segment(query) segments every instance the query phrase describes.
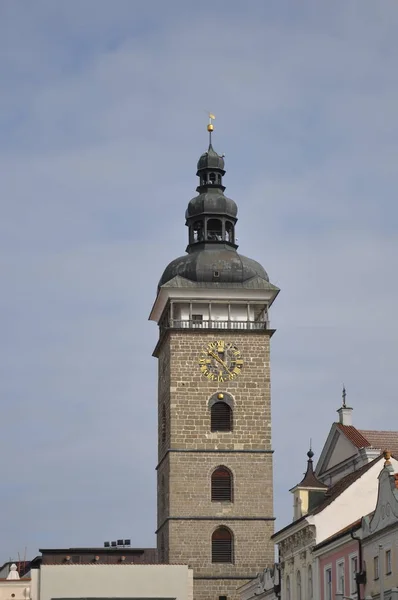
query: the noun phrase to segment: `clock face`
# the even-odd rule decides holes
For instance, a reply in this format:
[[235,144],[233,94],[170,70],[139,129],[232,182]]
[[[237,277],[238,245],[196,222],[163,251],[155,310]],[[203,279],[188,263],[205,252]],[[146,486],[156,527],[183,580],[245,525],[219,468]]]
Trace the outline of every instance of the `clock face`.
[[228,343],[222,340],[218,340],[210,343],[202,353],[199,360],[200,369],[204,376],[213,381],[222,382],[235,379],[240,374],[243,363],[240,350],[232,343]]

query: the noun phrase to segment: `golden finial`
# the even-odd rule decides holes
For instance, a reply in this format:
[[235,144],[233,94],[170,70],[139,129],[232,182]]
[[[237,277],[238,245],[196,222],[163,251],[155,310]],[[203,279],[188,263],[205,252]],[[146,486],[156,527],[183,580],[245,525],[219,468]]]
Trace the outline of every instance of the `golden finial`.
[[386,449],[383,453],[383,456],[385,460],[384,466],[390,466],[391,464],[391,460],[390,462],[391,456],[391,451],[387,450]]
[[214,119],[215,121],[215,115],[211,113],[208,113],[209,121],[208,126],[207,124],[207,129],[210,134],[214,129],[214,126],[212,122]]

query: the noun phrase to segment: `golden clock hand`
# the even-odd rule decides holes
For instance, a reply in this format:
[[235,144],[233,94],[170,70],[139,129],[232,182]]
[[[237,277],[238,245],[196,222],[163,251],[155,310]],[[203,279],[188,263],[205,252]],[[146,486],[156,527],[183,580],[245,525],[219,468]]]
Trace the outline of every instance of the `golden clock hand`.
[[226,363],[217,355],[211,351],[208,353],[215,358],[220,364],[222,364],[229,374],[232,375],[232,373],[229,369]]

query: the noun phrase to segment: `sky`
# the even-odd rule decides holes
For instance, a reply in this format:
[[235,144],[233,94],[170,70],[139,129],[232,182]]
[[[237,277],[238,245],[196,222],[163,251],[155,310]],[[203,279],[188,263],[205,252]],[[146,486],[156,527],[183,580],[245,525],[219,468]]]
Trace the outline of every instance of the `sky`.
[[340,404],[343,383],[358,428],[398,429],[397,383],[398,169],[398,3],[394,0],[261,0],[188,3],[178,0],[84,0],[74,1],[0,2],[0,403],[1,492],[0,497],[0,561],[20,556],[34,557],[40,548],[102,545],[104,541],[130,537],[134,546],[154,546],[156,524],[157,366],[152,354],[158,336],[157,326],[148,320],[160,275],[168,262],[184,253],[187,241],[184,213],[188,201],[195,195],[197,159],[207,147],[207,110],[216,114],[214,148],[225,155],[227,194],[239,204],[238,250],[262,263],[281,292],[272,309],[272,400],[276,529],[292,521],[292,497],[288,490],[303,477],[310,437],[316,461]]

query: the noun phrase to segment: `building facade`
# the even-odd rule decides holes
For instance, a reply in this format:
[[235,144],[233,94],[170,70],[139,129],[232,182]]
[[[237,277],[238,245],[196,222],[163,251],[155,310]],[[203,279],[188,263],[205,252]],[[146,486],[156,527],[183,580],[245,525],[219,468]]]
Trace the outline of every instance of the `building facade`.
[[158,482],[158,523],[157,536],[160,561],[187,564],[194,569],[194,600],[234,599],[238,597],[237,588],[274,563],[274,546],[270,538],[274,528],[271,429],[270,342],[273,331],[270,326],[268,310],[279,290],[269,282],[268,275],[258,262],[238,254],[236,240],[237,205],[223,194],[224,159],[214,151],[210,140],[209,150],[200,157],[197,168],[198,195],[189,202],[185,217],[188,230],[187,254],[171,262],[163,273],[150,317],[159,324],[159,340],[154,352],[159,366],[158,401],[159,429],[157,478]]
[[170,600],[172,598],[176,600],[192,600],[193,589],[192,572],[186,565],[120,564],[42,564],[40,568],[39,591],[39,600],[67,599],[69,600],[86,598],[107,600],[117,598],[121,600],[144,599]]
[[374,512],[362,518],[362,544],[364,567],[366,571],[366,580],[365,595],[377,599],[383,598],[387,600],[391,597],[392,593],[398,586],[398,475],[396,466],[388,451],[383,454],[386,460],[384,466],[379,475],[378,497]]
[[20,579],[17,566],[18,565],[10,563],[7,575],[8,576],[0,578],[0,600],[39,600],[38,593],[38,570],[30,571]]
[[[345,578],[343,585],[345,590],[351,587],[348,583],[350,564],[349,560],[357,548],[359,563],[361,563],[358,546],[348,544],[348,533],[363,516],[374,510],[378,492],[378,478],[382,454],[371,462],[350,473],[329,488],[323,489],[322,496],[320,485],[312,470],[312,455],[309,459],[307,471],[303,481],[292,489],[293,495],[302,499],[301,507],[308,507],[308,511],[300,516],[295,502],[295,517],[293,523],[275,533],[273,539],[278,546],[280,559],[282,600],[310,600],[335,599],[341,585],[341,576]],[[338,548],[339,544],[334,535],[347,532],[346,540],[348,549],[344,547]],[[390,459],[394,468],[398,468],[398,461]],[[317,496],[310,497],[318,484]],[[324,553],[330,551],[330,555],[324,560]],[[306,481],[313,484],[306,489],[305,485]],[[361,572],[365,568],[359,564],[359,568]]]
[[314,561],[316,562],[319,573],[319,600],[335,600],[338,596],[356,599],[363,598],[364,587],[357,578],[360,573],[360,560],[361,556],[360,543],[361,531],[360,533],[361,520],[358,521],[332,536],[323,542],[314,547],[313,552]]
[[382,431],[357,429],[353,424],[353,409],[346,404],[346,393],[344,388],[342,405],[338,410],[339,418],[338,422],[333,423],[326,441],[319,458],[316,468],[316,477],[328,486],[332,486],[348,474],[359,469],[379,456],[387,448],[391,450],[394,456],[398,456],[398,431]]

